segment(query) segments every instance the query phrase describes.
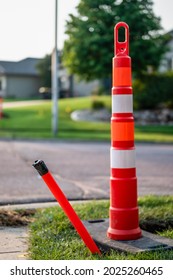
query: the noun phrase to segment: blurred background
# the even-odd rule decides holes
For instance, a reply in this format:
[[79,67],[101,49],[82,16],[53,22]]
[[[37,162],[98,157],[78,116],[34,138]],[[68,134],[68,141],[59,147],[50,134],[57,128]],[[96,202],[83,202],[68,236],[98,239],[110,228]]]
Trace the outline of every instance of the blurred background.
[[[58,138],[97,139],[109,140],[109,125],[111,106],[111,91],[112,59],[114,51],[113,38],[113,30],[116,23],[124,20],[130,27],[130,54],[132,61],[135,121],[136,121],[136,141],[161,141],[172,142],[173,104],[173,41],[172,0],[163,1],[155,0],[116,0],[76,0],[72,1],[62,0],[53,1],[29,0],[0,0],[0,17],[1,33],[0,56],[0,136],[10,138],[18,137],[25,138],[52,138],[51,120],[52,116],[51,107],[51,99],[53,94],[52,75],[52,55],[55,47],[57,51],[57,70],[55,74],[58,84],[56,99],[60,99],[57,104],[58,112],[55,116],[58,120]],[[57,14],[55,17],[55,2],[57,2]],[[123,29],[119,36],[123,40]],[[85,121],[85,130],[83,126],[80,121]],[[95,121],[100,123],[94,126]],[[93,135],[93,129],[97,133]]]

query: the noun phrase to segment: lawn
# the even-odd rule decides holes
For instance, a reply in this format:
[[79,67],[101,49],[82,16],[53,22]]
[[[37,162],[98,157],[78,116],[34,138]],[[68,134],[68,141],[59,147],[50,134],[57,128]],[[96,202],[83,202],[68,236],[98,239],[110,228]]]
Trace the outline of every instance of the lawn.
[[[0,120],[0,137],[13,139],[17,138],[24,139],[49,139],[53,138],[51,130],[51,101],[48,101],[43,104],[32,106],[4,109],[4,118]],[[111,105],[111,100],[110,96],[100,96],[102,97],[89,97],[60,99],[58,105],[59,109],[58,128],[58,139],[68,139],[87,140],[110,141],[110,123],[100,122],[75,121],[71,120],[70,115],[74,110],[91,108],[93,98],[96,98],[104,102],[106,107],[110,109]],[[135,140],[144,142],[158,142],[173,143],[173,126],[165,125],[154,125],[150,126],[146,125],[147,126],[136,126],[135,133]]]
[[[117,260],[130,259],[136,260],[151,259],[173,259],[173,250],[149,252],[134,254],[117,253],[116,251],[111,251],[110,253],[104,254],[101,257],[97,255],[92,255],[86,247],[61,209],[58,206],[41,210],[37,210],[35,217],[35,221],[30,224],[29,253],[31,259],[37,260],[42,259],[40,260],[80,259],[88,260],[99,259]],[[173,196],[165,196],[161,197],[153,196],[148,196],[139,199],[140,223],[140,227],[145,230],[173,239]],[[74,207],[79,216],[82,220],[101,219],[108,217],[109,203],[108,201],[94,201],[92,202],[87,202],[80,204],[74,204]]]

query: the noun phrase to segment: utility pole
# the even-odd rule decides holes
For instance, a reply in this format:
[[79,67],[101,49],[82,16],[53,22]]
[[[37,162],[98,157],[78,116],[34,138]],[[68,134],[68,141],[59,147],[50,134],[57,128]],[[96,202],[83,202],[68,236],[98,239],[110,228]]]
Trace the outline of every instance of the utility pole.
[[55,46],[52,53],[51,69],[52,81],[52,120],[52,132],[55,138],[58,132],[58,101],[59,93],[58,74],[58,59],[57,40],[57,24],[58,6],[58,0],[55,0]]

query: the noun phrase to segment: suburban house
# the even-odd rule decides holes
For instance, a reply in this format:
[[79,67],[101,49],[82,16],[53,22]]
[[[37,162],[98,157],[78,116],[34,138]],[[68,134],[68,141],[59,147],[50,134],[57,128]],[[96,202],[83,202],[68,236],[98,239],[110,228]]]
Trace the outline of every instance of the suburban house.
[[[42,86],[38,71],[36,66],[41,59],[35,58],[27,58],[16,62],[12,61],[0,61],[0,96],[4,97],[23,98],[32,98],[38,96],[42,97],[39,89],[43,87]],[[58,73],[59,81],[60,97],[64,97],[81,96],[90,95],[93,90],[98,86],[99,82],[95,81],[87,83],[83,81],[78,81],[77,78],[72,75],[68,75],[67,70],[60,65]]]
[[12,61],[0,61],[0,95],[3,97],[11,97],[22,98],[33,97],[38,95],[39,89],[41,87],[41,83],[36,66],[40,59],[34,58],[27,58],[16,62]]
[[168,50],[164,55],[161,62],[159,69],[159,72],[173,71],[173,30],[172,30],[166,34],[169,35],[170,38],[167,43]]

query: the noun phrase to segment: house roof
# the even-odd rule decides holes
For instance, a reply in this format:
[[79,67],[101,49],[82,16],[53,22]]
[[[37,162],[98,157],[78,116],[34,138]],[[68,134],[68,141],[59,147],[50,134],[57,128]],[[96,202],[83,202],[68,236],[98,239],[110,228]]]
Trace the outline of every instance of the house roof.
[[36,68],[36,66],[41,59],[35,58],[27,58],[16,62],[12,61],[0,61],[0,74],[13,75],[25,75],[34,76],[38,76],[38,72]]

